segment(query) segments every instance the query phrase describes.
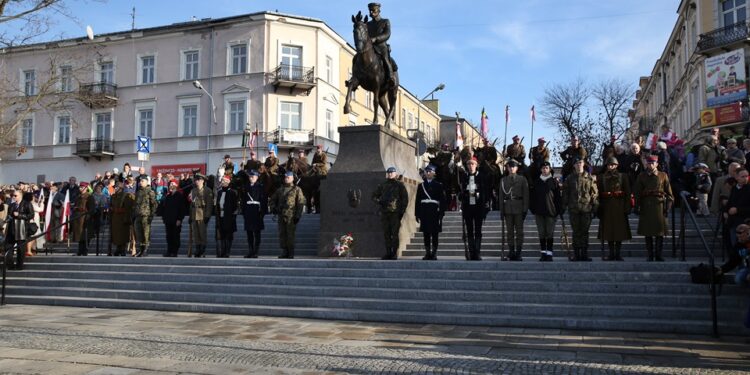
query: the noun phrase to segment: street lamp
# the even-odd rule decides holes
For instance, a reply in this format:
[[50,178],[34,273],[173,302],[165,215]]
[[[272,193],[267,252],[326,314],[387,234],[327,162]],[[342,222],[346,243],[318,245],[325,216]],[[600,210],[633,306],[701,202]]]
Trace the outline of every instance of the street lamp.
[[439,85],[434,88],[431,92],[426,95],[421,99],[418,107],[417,128],[418,129],[424,133],[425,128],[424,130],[422,127],[421,118],[421,110],[422,102],[426,100],[428,98],[426,97],[431,97],[431,100],[434,100],[434,93],[442,90],[446,87],[444,83],[440,83]]
[[[216,108],[213,96],[204,88],[199,80],[194,80],[193,85],[196,89],[200,90],[206,93],[210,100],[211,104],[211,108],[213,123],[215,125],[217,124],[216,115]],[[206,172],[208,172],[209,165],[210,159],[210,144],[211,126],[207,127],[206,144]]]

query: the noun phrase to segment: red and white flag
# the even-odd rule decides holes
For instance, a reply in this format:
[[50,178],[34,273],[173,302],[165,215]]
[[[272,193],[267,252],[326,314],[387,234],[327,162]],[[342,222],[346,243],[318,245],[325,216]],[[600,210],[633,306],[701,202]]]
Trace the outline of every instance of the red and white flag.
[[531,121],[533,124],[536,120],[535,110],[535,106],[533,104],[530,110],[530,115]]
[[258,132],[257,130],[253,132],[252,133],[247,146],[249,148],[254,148],[257,138]]
[[456,121],[456,134],[455,147],[459,149],[460,150],[463,146],[463,137],[461,129],[461,123],[460,121]]
[[505,117],[506,127],[509,122],[510,122],[509,105],[506,105],[505,110]]
[[48,242],[52,240],[52,235],[48,230],[52,223],[51,222],[51,216],[53,208],[52,205],[53,197],[50,193],[46,207],[45,212],[45,216],[44,227],[43,231],[45,232],[45,238]]
[[65,198],[63,204],[63,211],[61,217],[61,221],[62,225],[60,228],[60,237],[61,241],[67,240],[68,230],[68,225],[69,217],[71,213],[70,200],[70,196],[69,189],[66,189],[66,193]]
[[648,150],[656,150],[658,139],[657,135],[653,133],[649,133],[645,141],[645,143],[644,147]]

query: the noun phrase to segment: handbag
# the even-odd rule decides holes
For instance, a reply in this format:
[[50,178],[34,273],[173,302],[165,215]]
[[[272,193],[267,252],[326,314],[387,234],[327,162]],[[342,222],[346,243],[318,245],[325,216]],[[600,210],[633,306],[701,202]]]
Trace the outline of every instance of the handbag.
[[36,233],[39,229],[38,223],[31,221],[26,224],[26,228],[27,236],[30,237],[36,234]]
[[[709,284],[710,280],[711,267],[701,262],[699,265],[691,267],[689,271],[691,276],[691,282],[697,284]],[[714,274],[714,283],[719,286],[718,294],[721,295],[723,287],[724,281],[724,277],[719,272],[719,268],[716,268],[713,270]]]

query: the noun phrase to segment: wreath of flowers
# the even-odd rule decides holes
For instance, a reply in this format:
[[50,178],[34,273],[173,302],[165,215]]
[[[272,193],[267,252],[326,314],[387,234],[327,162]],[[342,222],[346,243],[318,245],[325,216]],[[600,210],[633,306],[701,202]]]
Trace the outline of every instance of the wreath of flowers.
[[353,245],[354,239],[351,233],[348,233],[341,236],[337,239],[333,239],[333,247],[332,252],[333,256],[340,257],[350,257],[352,252],[351,250]]

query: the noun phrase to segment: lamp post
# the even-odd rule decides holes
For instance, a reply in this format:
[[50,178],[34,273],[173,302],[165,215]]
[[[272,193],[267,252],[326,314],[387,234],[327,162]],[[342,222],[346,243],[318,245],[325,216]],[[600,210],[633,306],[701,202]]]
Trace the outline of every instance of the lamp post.
[[[193,86],[197,89],[202,91],[206,93],[210,100],[211,104],[212,117],[213,121],[213,125],[217,125],[216,114],[216,108],[213,96],[204,88],[199,80],[193,81]],[[210,145],[211,125],[207,129],[207,133],[206,138],[207,142],[206,149],[206,172],[208,172],[210,155]]]
[[424,132],[424,129],[421,129],[421,110],[422,102],[428,98],[429,97],[431,97],[431,100],[434,99],[434,94],[435,92],[443,90],[445,87],[445,83],[441,83],[437,86],[430,92],[421,99],[418,108],[417,127],[420,131]]

